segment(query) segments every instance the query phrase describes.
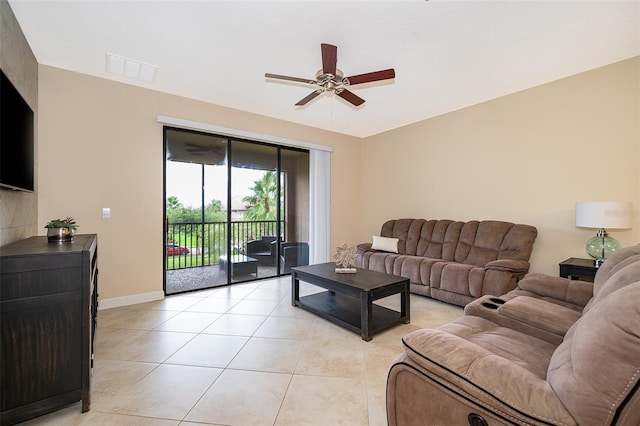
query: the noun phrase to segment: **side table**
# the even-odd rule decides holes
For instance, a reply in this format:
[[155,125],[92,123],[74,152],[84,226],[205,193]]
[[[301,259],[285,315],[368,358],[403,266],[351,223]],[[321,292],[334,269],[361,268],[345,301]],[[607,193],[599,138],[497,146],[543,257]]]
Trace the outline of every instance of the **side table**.
[[592,282],[598,269],[595,265],[595,261],[593,259],[569,258],[559,264],[560,274],[561,277],[572,279],[580,279],[584,281],[590,281]]

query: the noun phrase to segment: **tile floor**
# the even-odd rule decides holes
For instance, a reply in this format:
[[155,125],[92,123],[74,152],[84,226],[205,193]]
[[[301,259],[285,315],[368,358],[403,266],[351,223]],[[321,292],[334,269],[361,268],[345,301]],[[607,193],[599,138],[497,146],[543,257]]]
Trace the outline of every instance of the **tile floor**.
[[[359,336],[312,314],[291,306],[289,276],[172,296],[159,301],[99,311],[95,350],[91,411],[80,414],[80,403],[25,423],[30,425],[314,425],[386,425],[385,390],[387,371],[392,361],[401,350],[401,337],[414,329],[437,326],[460,316],[463,309],[411,294],[411,324],[401,325],[374,336],[372,341],[364,342]],[[400,298],[397,294],[377,303],[398,309]],[[301,294],[309,294],[320,289],[301,282]]]

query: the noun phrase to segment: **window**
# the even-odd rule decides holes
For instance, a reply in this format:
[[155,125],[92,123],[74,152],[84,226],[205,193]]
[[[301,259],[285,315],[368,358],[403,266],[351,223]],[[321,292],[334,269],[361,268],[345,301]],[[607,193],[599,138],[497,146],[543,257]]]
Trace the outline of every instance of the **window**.
[[[310,155],[308,150],[210,134],[196,131],[165,127],[165,230],[165,293],[170,294],[290,273],[291,266],[308,264],[310,259]],[[171,245],[184,248],[168,250]]]

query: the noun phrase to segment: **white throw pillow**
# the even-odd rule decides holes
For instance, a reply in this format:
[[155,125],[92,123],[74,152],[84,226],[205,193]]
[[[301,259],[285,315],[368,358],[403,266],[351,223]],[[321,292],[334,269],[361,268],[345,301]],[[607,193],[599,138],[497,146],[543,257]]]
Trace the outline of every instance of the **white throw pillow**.
[[398,246],[399,238],[392,238],[377,236],[373,236],[373,240],[372,247],[375,250],[388,251],[386,252],[398,253]]

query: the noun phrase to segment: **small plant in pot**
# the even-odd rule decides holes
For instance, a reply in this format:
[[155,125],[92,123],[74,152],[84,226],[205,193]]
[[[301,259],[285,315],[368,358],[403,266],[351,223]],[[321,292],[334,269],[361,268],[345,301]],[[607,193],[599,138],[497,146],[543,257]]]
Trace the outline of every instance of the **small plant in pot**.
[[45,226],[47,230],[47,236],[49,242],[69,242],[73,240],[74,233],[78,226],[73,218],[69,217],[63,219],[54,219],[49,221]]

